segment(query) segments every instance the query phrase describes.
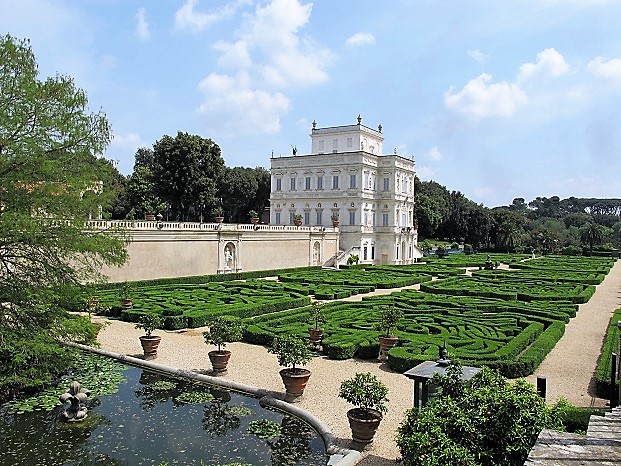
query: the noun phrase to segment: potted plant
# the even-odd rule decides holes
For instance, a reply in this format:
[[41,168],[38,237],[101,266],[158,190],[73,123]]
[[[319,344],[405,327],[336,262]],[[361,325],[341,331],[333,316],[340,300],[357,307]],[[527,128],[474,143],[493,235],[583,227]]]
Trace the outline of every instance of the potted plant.
[[332,213],[331,218],[332,223],[333,227],[338,227],[339,225],[339,217],[338,213],[334,212],[336,213]]
[[140,341],[143,348],[145,359],[152,359],[157,357],[157,351],[161,340],[161,336],[152,335],[152,332],[157,328],[161,326],[163,321],[161,317],[152,313],[142,313],[137,324],[135,324],[135,328],[145,330],[145,335],[140,337]]
[[257,224],[259,221],[259,216],[258,212],[254,210],[250,210],[248,213],[249,216],[252,224]]
[[133,306],[133,302],[130,296],[133,290],[132,285],[126,281],[121,284],[117,291],[117,294],[120,300],[120,304],[123,309],[128,309]]
[[306,341],[292,335],[281,335],[275,337],[273,341],[272,347],[268,349],[269,353],[277,354],[279,365],[286,367],[279,372],[286,390],[285,400],[291,402],[297,401],[302,395],[311,374],[310,370],[302,368],[296,367],[298,365],[303,365],[310,361],[312,356],[309,346]]
[[302,214],[295,214],[294,217],[294,225],[297,226],[301,226],[302,224]]
[[218,206],[213,209],[213,214],[216,222],[218,223],[222,223],[224,219],[224,212],[222,207]]
[[321,327],[319,327],[319,323],[325,323],[326,321],[325,316],[323,310],[324,304],[316,301],[311,304],[309,311],[309,320],[314,323],[314,327],[311,327],[308,329],[310,338],[315,350],[319,350],[324,329]]
[[380,315],[380,321],[377,325],[377,328],[384,331],[383,335],[379,335],[380,347],[380,351],[379,360],[384,361],[388,359],[388,351],[397,344],[399,340],[396,336],[391,334],[391,329],[396,326],[398,322],[403,316],[403,312],[395,307],[393,304],[383,309]]
[[385,403],[389,401],[387,397],[388,391],[387,387],[375,376],[368,372],[366,373],[356,373],[354,377],[342,382],[339,391],[339,396],[356,407],[349,410],[347,414],[352,434],[353,441],[366,445],[372,442],[376,431],[387,409]]
[[238,318],[227,318],[221,316],[211,319],[207,324],[208,330],[202,333],[206,343],[217,346],[217,350],[210,351],[208,355],[212,365],[214,375],[224,375],[227,371],[227,367],[231,352],[224,349],[227,343],[239,341],[243,334],[243,326],[241,322]]

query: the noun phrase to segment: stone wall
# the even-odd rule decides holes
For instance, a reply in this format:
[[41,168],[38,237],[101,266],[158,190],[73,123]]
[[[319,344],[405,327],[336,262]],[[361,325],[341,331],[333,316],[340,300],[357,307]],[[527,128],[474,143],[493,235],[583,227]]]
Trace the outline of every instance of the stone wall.
[[113,283],[117,281],[225,273],[318,265],[322,265],[335,255],[339,247],[338,231],[331,228],[234,224],[162,222],[116,222],[94,221],[89,224],[94,228],[124,227],[130,234],[131,240],[128,245],[129,261],[122,267],[104,267],[102,271]]

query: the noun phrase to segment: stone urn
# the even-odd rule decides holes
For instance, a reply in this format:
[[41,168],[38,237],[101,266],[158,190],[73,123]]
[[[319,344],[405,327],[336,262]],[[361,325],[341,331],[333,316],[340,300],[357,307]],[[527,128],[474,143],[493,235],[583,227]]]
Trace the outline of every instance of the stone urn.
[[213,375],[217,376],[219,375],[223,375],[227,373],[227,367],[229,360],[231,356],[231,351],[225,350],[217,351],[219,350],[215,350],[208,352],[208,354],[213,370]]
[[388,351],[394,347],[398,343],[399,339],[398,337],[390,336],[379,336],[380,348],[379,361],[388,361]]
[[373,409],[353,408],[348,411],[347,415],[352,433],[352,438],[354,442],[366,445],[371,443],[383,417],[380,411]]
[[279,371],[281,377],[286,390],[285,400],[289,402],[295,402],[299,400],[303,393],[311,374],[311,370],[300,368],[293,369],[291,368],[286,368]]

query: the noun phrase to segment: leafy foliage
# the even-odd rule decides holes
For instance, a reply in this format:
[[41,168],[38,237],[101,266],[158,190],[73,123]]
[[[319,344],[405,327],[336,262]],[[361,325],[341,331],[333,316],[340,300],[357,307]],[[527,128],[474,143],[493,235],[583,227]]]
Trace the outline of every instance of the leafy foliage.
[[247,429],[248,433],[255,435],[259,438],[263,439],[267,439],[274,438],[279,436],[281,432],[281,426],[274,422],[266,419],[261,419],[263,420],[251,421],[248,425]]
[[377,325],[378,329],[385,331],[384,336],[389,337],[391,336],[390,332],[392,328],[396,326],[401,318],[403,317],[403,311],[396,307],[391,305],[392,306],[386,306],[382,311],[380,315],[380,320]]
[[384,414],[387,410],[385,403],[389,401],[387,397],[388,391],[387,387],[373,374],[368,373],[356,373],[353,378],[343,381],[340,386],[339,392],[339,396],[355,406],[365,410],[374,409]]
[[560,428],[567,405],[563,400],[550,408],[539,396],[532,385],[521,380],[511,383],[494,371],[485,368],[466,383],[459,378],[460,371],[456,370],[434,380],[443,390],[442,396],[419,410],[409,410],[399,428],[396,438],[404,466],[453,465],[478,465],[521,466],[542,428]]
[[276,354],[280,365],[286,367],[290,366],[294,370],[296,369],[296,365],[304,365],[312,359],[312,353],[309,347],[308,341],[291,335],[281,335],[274,338],[272,347],[267,350],[272,354]]
[[88,113],[86,92],[76,87],[71,77],[59,75],[39,81],[36,60],[28,42],[8,36],[0,37],[0,178],[0,291],[3,311],[0,315],[0,399],[22,389],[40,387],[66,368],[69,361],[66,351],[58,347],[55,338],[82,339],[83,333],[76,335],[65,312],[65,304],[73,299],[76,284],[96,278],[103,264],[120,265],[126,260],[122,231],[91,231],[86,228],[86,220],[108,208],[116,196],[109,183],[116,175],[111,163],[99,157],[111,140],[110,129],[104,113]]
[[147,337],[151,337],[151,335],[154,330],[162,325],[162,319],[158,315],[150,313],[144,313],[139,317],[139,322],[135,324],[135,328],[144,330]]
[[207,344],[217,345],[219,352],[226,346],[226,343],[238,341],[242,338],[244,327],[240,319],[232,317],[215,317],[206,324],[210,328],[202,334]]

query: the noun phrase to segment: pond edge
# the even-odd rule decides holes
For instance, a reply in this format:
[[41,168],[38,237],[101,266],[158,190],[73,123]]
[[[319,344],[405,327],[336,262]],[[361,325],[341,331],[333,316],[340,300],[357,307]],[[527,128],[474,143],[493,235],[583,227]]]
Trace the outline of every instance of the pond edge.
[[359,451],[338,446],[335,442],[334,436],[327,424],[309,412],[273,396],[274,392],[261,388],[202,374],[192,371],[168,366],[150,361],[97,348],[73,342],[62,342],[68,346],[115,359],[131,365],[149,369],[185,379],[194,380],[248,394],[258,398],[261,407],[272,407],[301,419],[312,427],[321,437],[329,457],[328,466],[354,466],[362,459]]

